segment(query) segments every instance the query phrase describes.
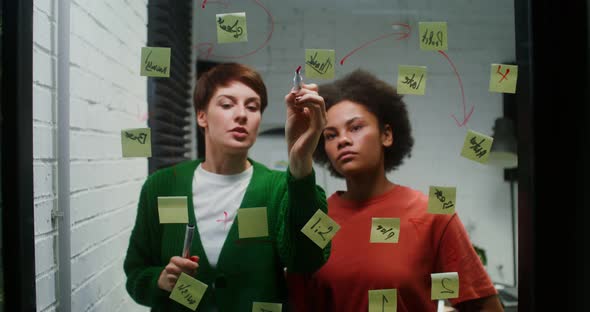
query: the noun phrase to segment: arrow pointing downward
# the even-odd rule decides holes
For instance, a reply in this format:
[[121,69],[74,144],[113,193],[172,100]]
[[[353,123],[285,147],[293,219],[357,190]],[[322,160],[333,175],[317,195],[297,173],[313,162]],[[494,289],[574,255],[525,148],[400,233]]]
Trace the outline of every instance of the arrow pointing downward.
[[452,67],[457,78],[459,83],[462,98],[463,114],[463,120],[460,122],[454,114],[451,115],[457,124],[458,127],[462,127],[466,125],[470,118],[473,112],[474,108],[473,104],[470,109],[469,113],[467,113],[466,108],[466,103],[465,99],[464,90],[461,78],[454,64],[447,54],[443,51],[442,50],[438,50],[438,52],[444,56]]

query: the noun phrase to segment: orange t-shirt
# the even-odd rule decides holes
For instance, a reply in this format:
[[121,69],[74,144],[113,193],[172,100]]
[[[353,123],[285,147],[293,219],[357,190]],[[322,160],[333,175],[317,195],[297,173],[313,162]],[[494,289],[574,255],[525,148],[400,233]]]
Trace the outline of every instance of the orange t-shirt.
[[[427,212],[428,199],[424,194],[404,186],[396,186],[389,191],[362,203],[345,200],[337,192],[328,199],[329,216],[342,226],[333,239],[330,258],[326,264],[310,278],[294,274],[289,274],[290,297],[296,311],[326,311],[351,312],[368,311],[368,290],[397,288],[397,311],[436,311],[437,301],[431,299],[431,273],[458,272],[459,278],[459,298],[449,300],[454,304],[468,300],[486,297],[497,294],[495,289],[472,245],[462,223],[457,215],[445,215],[431,214]],[[370,243],[370,235],[373,217],[382,218],[400,218],[399,243]]]

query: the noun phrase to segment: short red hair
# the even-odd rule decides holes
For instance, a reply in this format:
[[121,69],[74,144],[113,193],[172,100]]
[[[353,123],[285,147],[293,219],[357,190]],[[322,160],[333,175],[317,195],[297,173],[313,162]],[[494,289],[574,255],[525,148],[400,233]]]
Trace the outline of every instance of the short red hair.
[[261,102],[261,112],[264,112],[267,105],[267,90],[260,74],[250,67],[242,64],[234,63],[223,63],[212,68],[203,74],[199,79],[195,88],[193,96],[193,104],[196,112],[206,109],[208,104],[218,87],[223,86],[229,86],[230,83],[236,81],[243,83],[254,91],[260,96]]

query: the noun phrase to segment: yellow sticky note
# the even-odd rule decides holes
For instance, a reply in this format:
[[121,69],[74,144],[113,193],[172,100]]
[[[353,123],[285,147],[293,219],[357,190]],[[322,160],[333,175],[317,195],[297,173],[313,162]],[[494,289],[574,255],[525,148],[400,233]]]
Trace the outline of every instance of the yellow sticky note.
[[247,35],[246,16],[245,12],[237,12],[239,13],[234,13],[216,14],[217,36],[218,43],[247,42]]
[[489,90],[491,92],[511,93],[515,93],[518,74],[518,66],[514,65],[496,64],[491,64],[491,68]]
[[460,155],[471,160],[485,164],[488,159],[490,150],[493,142],[493,138],[483,134],[470,130],[468,130],[461,153]]
[[143,47],[141,53],[141,62],[140,75],[144,76],[157,77],[170,77],[170,67],[171,49],[162,47]]
[[208,285],[182,272],[174,287],[169,297],[171,299],[177,302],[194,311],[196,309],[208,287]]
[[424,66],[411,66],[399,65],[398,69],[397,90],[399,94],[407,94],[424,95],[426,86],[426,74],[427,68]]
[[430,186],[429,189],[428,212],[434,214],[452,214],[455,212],[456,198],[456,188],[454,187]]
[[169,197],[158,197],[158,207],[159,219],[160,223],[188,223],[188,219],[187,196],[171,196]]
[[431,279],[432,283],[431,290],[431,299],[434,300],[454,298],[459,298],[459,277],[457,272],[448,272],[446,273],[435,273],[431,274]]
[[264,237],[268,236],[267,209],[266,207],[259,207],[255,208],[244,208],[238,209],[238,222],[239,238],[243,238]]
[[278,303],[257,302],[253,302],[252,312],[281,312],[282,310],[282,304]]
[[397,312],[397,289],[381,289],[379,290],[369,290],[368,298],[369,300],[369,312]]
[[123,157],[151,157],[152,153],[151,148],[151,128],[139,128],[137,129],[125,129],[121,130],[121,134],[122,152]]
[[300,231],[307,236],[322,249],[325,247],[338,231],[340,229],[340,225],[338,224],[322,211],[318,209],[316,212],[304,226]]
[[419,22],[419,28],[420,48],[423,50],[447,50],[448,46],[447,37],[447,22]]
[[370,243],[398,243],[399,239],[400,231],[400,218],[372,218],[372,223],[370,239]]
[[326,79],[333,79],[334,77],[335,54],[335,50],[325,49],[305,49],[305,74],[307,78]]

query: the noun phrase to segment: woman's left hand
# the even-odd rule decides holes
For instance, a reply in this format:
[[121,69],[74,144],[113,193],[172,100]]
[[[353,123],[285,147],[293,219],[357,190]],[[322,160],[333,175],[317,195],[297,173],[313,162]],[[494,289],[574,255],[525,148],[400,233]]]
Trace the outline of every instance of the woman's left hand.
[[312,157],[326,124],[326,112],[324,98],[318,95],[318,86],[315,84],[303,84],[300,90],[296,91],[294,90],[285,96],[285,101],[287,106],[286,135],[289,157],[289,167],[292,175],[296,178],[300,178],[309,175],[312,171],[312,166],[313,162]]

